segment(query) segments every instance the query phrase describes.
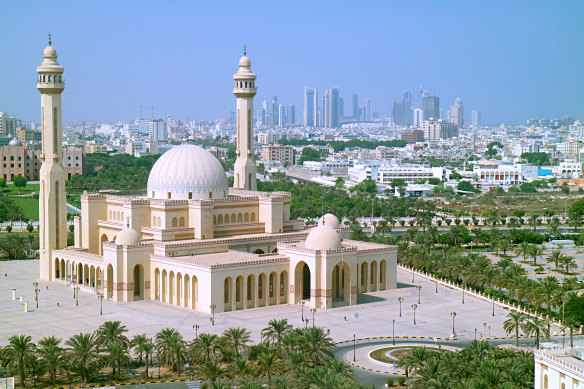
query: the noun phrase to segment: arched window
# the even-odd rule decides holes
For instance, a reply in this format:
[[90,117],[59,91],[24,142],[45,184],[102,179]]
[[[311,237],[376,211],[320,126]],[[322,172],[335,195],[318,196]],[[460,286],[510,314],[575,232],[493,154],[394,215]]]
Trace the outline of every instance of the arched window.
[[112,218],[112,212],[113,211],[109,210],[109,218],[107,219],[111,220]]
[[246,212],[244,215],[244,222],[249,222],[249,213]]
[[179,221],[179,225],[180,227],[184,227],[185,225],[185,219],[184,217],[180,217]]
[[226,214],[224,218],[225,224],[229,224],[230,222],[230,218],[228,214]]
[[158,227],[161,227],[161,219],[159,216],[157,219],[157,223]]
[[256,221],[256,217],[255,212],[252,212],[250,218],[251,222],[255,222]]
[[192,192],[189,192],[188,197],[188,199],[192,199]]
[[213,198],[212,197],[212,192],[209,192],[209,199]]
[[154,226],[155,228],[156,224],[156,218],[157,217],[153,216],[152,221],[152,226]]
[[218,215],[217,222],[217,224],[223,224],[223,217],[222,215]]
[[235,213],[232,213],[231,218],[231,223],[236,223],[237,220],[236,215]]
[[216,215],[213,215],[213,224],[216,225],[217,223],[217,219]]
[[171,192],[168,192],[167,194],[167,198],[170,199],[171,199]]
[[240,212],[238,215],[238,219],[237,219],[239,223],[243,222],[243,216]]
[[172,220],[172,227],[177,227],[178,223],[177,219],[175,216]]

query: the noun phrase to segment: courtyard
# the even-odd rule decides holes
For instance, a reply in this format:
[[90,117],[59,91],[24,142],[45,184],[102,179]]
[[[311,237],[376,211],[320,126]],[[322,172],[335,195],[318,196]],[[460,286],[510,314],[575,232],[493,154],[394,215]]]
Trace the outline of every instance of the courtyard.
[[[46,282],[38,280],[39,262],[34,260],[0,262],[0,344],[6,344],[9,337],[16,334],[26,334],[32,336],[34,342],[38,342],[42,337],[52,335],[65,339],[78,332],[91,332],[104,322],[118,320],[128,327],[130,335],[145,333],[151,337],[164,327],[176,328],[187,340],[195,337],[194,325],[198,325],[198,332],[219,333],[230,327],[245,327],[251,332],[252,342],[260,341],[261,331],[271,319],[287,318],[293,326],[303,326],[302,317],[310,319],[308,325],[313,325],[313,313],[299,305],[282,305],[216,314],[214,326],[210,315],[150,300],[123,303],[103,300],[103,314],[100,316],[100,301],[96,294],[86,291],[79,292],[77,306],[72,286],[61,282]],[[495,316],[492,316],[492,304],[466,294],[463,305],[461,292],[439,285],[437,294],[435,283],[416,275],[412,284],[412,273],[398,268],[398,288],[359,296],[360,304],[352,306],[342,306],[324,310],[317,310],[314,314],[314,325],[329,329],[331,338],[336,342],[356,338],[383,336],[392,336],[392,325],[395,318],[395,336],[449,337],[452,332],[453,321],[450,312],[456,312],[454,325],[458,339],[472,339],[476,337],[500,337],[507,336],[502,326],[508,311],[495,305]],[[35,303],[34,281],[39,283],[39,309]],[[24,313],[24,302],[28,302],[29,312]],[[401,303],[402,317],[399,316],[400,306],[399,297],[404,298]],[[413,304],[417,304],[415,311],[415,326]],[[16,300],[12,300],[14,288]]]

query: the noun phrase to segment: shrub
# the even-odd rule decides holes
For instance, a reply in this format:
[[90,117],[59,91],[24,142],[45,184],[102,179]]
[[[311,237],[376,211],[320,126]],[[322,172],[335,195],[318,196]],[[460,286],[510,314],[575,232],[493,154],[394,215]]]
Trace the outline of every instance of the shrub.
[[405,377],[398,377],[398,383],[401,387],[402,386],[404,385],[406,380]]
[[6,231],[9,233],[11,233],[12,229],[12,226],[8,225],[6,228]]
[[394,381],[393,377],[388,377],[386,381],[388,387],[393,387],[394,385]]

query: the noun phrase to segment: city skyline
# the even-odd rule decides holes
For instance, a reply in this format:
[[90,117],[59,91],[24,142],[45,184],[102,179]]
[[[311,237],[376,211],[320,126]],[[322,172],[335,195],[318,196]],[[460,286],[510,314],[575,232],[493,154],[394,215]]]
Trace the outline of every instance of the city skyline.
[[[153,105],[155,118],[168,114],[202,120],[226,119],[233,107],[228,89],[232,82],[227,65],[240,56],[245,43],[254,68],[260,72],[258,102],[276,96],[283,102],[302,110],[305,85],[322,91],[339,85],[346,116],[352,113],[352,94],[371,99],[373,112],[379,112],[380,117],[390,116],[394,104],[407,89],[415,95],[420,84],[441,99],[440,109],[447,110],[459,96],[465,103],[465,120],[470,121],[471,110],[481,111],[483,123],[522,123],[531,118],[556,118],[568,115],[578,117],[584,113],[579,103],[578,92],[584,85],[584,78],[577,67],[582,45],[577,39],[583,30],[576,20],[578,3],[568,1],[552,5],[541,3],[488,4],[456,7],[457,2],[438,5],[427,2],[412,4],[385,4],[373,2],[360,13],[355,12],[355,6],[332,7],[332,3],[317,4],[318,12],[306,13],[303,4],[254,7],[233,4],[226,8],[213,4],[163,3],[106,3],[93,4],[61,3],[53,9],[60,18],[46,18],[40,3],[15,3],[1,5],[5,19],[0,31],[5,36],[17,34],[18,38],[5,43],[6,60],[0,67],[3,89],[10,92],[0,94],[1,109],[24,120],[39,120],[29,76],[34,70],[28,65],[46,42],[46,32],[51,32],[67,71],[64,76],[73,86],[62,96],[71,108],[63,113],[65,121],[115,121],[137,117],[141,104],[147,118]],[[103,85],[104,79],[112,97],[105,101],[94,90],[97,81]],[[318,32],[328,29],[335,38],[326,45]],[[147,19],[156,14],[163,28],[151,28]],[[317,16],[329,13],[333,21],[323,20]],[[24,17],[28,22],[26,30],[19,27]],[[563,53],[570,53],[570,62],[563,59]],[[350,28],[345,24],[340,20],[350,20]],[[412,28],[411,20],[421,21]]]

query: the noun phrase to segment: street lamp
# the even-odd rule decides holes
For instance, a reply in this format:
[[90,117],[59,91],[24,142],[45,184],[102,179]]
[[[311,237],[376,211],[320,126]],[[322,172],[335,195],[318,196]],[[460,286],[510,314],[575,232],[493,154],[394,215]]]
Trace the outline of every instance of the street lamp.
[[394,346],[395,344],[395,319],[393,319],[392,322],[393,322],[392,327],[392,342]]
[[353,338],[354,338],[353,341],[353,359],[354,363],[356,361],[355,354],[355,349],[356,345],[355,347],[356,341],[356,336],[354,333]]
[[454,338],[456,337],[455,332],[455,322],[456,312],[451,312],[450,315],[452,318],[452,337]]
[[477,328],[475,328],[474,331],[474,339],[476,342],[477,336]]
[[493,297],[492,302],[492,316],[495,316],[495,301]]
[[416,315],[415,315],[417,307],[417,303],[416,305],[415,303],[410,306],[413,308],[414,316],[414,325],[416,325]]
[[210,305],[211,313],[212,313],[211,322],[214,327],[215,321],[214,316],[215,312],[216,306],[217,305],[214,304]]
[[435,283],[435,292],[438,293],[438,282],[436,278]]
[[417,284],[416,288],[418,292],[418,304],[420,304],[420,292],[422,288],[422,286],[418,285]]
[[78,306],[78,299],[80,287],[79,286],[75,286],[74,289],[75,296],[76,302],[76,306]]
[[310,312],[312,313],[312,325],[314,328],[315,324],[315,316],[316,310],[315,308],[311,308]]
[[404,300],[404,298],[402,297],[398,297],[399,304],[400,306],[399,313],[399,317],[402,317],[402,314],[401,305]]
[[462,304],[464,304],[465,288],[464,283],[461,288],[462,292]]
[[414,279],[415,271],[414,273],[414,268],[412,265],[412,283],[414,283]]
[[38,287],[38,282],[34,282],[33,285],[36,288],[34,289],[35,295],[36,307],[38,310],[38,295],[40,291],[40,289]]
[[303,321],[305,321],[305,327],[307,328],[308,327],[309,319],[307,318]]
[[304,322],[304,320],[303,309],[306,302],[304,301],[306,300],[302,300],[298,303],[300,304],[302,308],[302,312],[301,321]]
[[100,301],[100,315],[102,315],[102,309],[104,294],[99,292],[98,297]]
[[197,324],[195,324],[194,326],[193,324],[193,328],[195,332],[195,338],[198,338],[198,329],[201,327]]

